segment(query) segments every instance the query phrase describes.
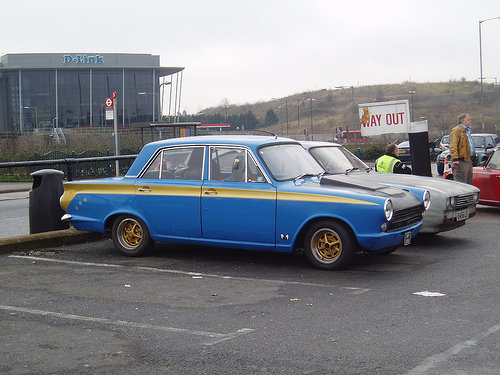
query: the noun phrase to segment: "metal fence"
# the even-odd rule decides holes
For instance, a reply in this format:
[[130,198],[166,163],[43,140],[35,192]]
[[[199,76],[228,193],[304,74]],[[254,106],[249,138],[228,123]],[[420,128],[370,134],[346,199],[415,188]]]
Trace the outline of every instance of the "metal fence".
[[[95,150],[86,150],[78,154],[73,151],[70,153],[54,150],[41,155],[37,153],[35,155],[35,160],[41,160],[82,159],[88,160],[93,159],[96,161],[91,161],[71,163],[71,169],[68,173],[68,168],[67,163],[61,164],[55,164],[54,169],[64,170],[66,175],[70,175],[75,179],[82,179],[94,177],[103,177],[115,175],[116,171],[114,160],[121,160],[119,159],[98,159],[104,157],[113,157],[109,149],[105,153]],[[123,174],[129,169],[133,160],[127,158],[120,163],[120,173]],[[138,153],[128,149],[121,149],[121,155],[135,155]]]
[[[14,175],[28,178],[31,172],[49,167],[53,169],[61,170],[65,174],[65,178],[69,181],[76,179],[82,179],[94,177],[108,177],[116,175],[116,169],[114,161],[119,160],[120,169],[119,174],[124,175],[130,167],[137,154],[127,154],[129,155],[110,156],[73,157],[61,157],[57,159],[9,162],[0,163],[0,167],[6,176]],[[58,155],[61,156],[67,156],[63,153],[57,155],[57,151],[52,156]],[[83,153],[77,155],[82,156]],[[78,156],[72,154],[71,156]],[[53,151],[47,154],[55,152]]]

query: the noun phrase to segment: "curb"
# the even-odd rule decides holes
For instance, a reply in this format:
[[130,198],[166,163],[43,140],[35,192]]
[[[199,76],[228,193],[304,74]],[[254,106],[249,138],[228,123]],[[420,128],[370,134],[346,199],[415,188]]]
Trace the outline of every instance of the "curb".
[[62,230],[33,234],[20,236],[2,239],[0,239],[0,254],[2,254],[29,249],[37,249],[51,247],[57,247],[65,245],[99,240],[105,238],[105,235],[100,233],[85,231],[81,231],[74,229],[67,229]]
[[31,189],[15,188],[3,188],[0,193],[11,193],[20,192],[24,192],[28,193]]

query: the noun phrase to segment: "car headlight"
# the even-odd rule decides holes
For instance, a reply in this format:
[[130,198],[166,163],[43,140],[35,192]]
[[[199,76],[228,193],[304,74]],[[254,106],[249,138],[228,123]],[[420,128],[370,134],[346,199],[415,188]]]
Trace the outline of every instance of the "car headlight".
[[479,192],[475,192],[477,193],[474,193],[474,202],[477,204],[479,201],[479,197],[480,193]]
[[394,211],[392,202],[389,198],[387,201],[386,199],[384,206],[384,210],[385,216],[387,221],[390,221],[392,219]]
[[423,203],[425,210],[428,210],[431,204],[430,196],[431,198],[430,191],[426,190],[423,195]]
[[448,208],[453,208],[455,207],[456,199],[454,196],[448,198]]

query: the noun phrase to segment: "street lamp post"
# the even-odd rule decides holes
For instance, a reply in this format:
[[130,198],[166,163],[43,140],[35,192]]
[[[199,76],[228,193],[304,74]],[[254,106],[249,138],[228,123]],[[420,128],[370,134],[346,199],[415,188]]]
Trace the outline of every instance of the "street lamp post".
[[170,85],[173,83],[170,81],[168,82],[162,82],[159,86],[158,90],[159,102],[159,117],[160,123],[163,119],[163,102],[164,96],[160,90],[162,86]]
[[297,135],[300,134],[300,100],[298,97],[297,102],[297,111],[298,115],[297,120]]
[[303,100],[311,102],[310,103],[310,120],[311,136],[311,140],[315,140],[313,138],[314,133],[313,126],[313,119],[312,106],[312,102],[316,99],[310,98],[302,98]]
[[280,110],[280,122],[281,132],[281,136],[285,135],[283,133],[283,106],[282,104],[278,107]]
[[497,77],[483,77],[483,79],[491,79],[495,81],[494,85],[495,89],[495,93],[496,111],[496,121],[495,130],[498,130],[499,124],[499,119],[500,115],[499,110],[499,92],[498,88]]
[[411,102],[410,100],[411,105],[410,114],[410,120],[411,122],[413,118],[414,102],[414,96],[416,93],[416,91],[412,90],[408,91],[408,92],[411,96]]
[[283,101],[285,102],[285,110],[286,126],[286,134],[288,137],[289,131],[289,126],[288,117],[288,113],[287,100]]
[[34,109],[35,111],[35,129],[39,130],[38,129],[38,120],[37,107],[24,106],[25,109]]
[[[337,89],[340,89],[351,88],[352,105],[353,117],[353,125],[352,130],[354,131],[356,127],[356,116],[354,98],[354,86],[336,86]],[[347,130],[348,132],[348,129]]]
[[[158,95],[159,97],[159,93],[144,92],[140,92],[136,94],[139,95],[153,95],[153,104],[155,100],[155,98],[154,96]],[[154,103],[153,106],[153,108],[152,121],[155,122]],[[161,122],[161,119],[160,120]]]
[[486,129],[485,128],[484,119],[484,99],[483,84],[483,80],[482,59],[482,43],[481,26],[483,22],[485,22],[496,19],[500,19],[500,17],[494,17],[489,19],[481,20],[479,22],[479,36],[480,58],[480,71],[481,93],[481,102],[482,124],[482,130]]
[[283,104],[284,102],[285,113],[286,129],[286,133],[288,137],[289,128],[288,115],[288,111],[287,100],[282,100],[275,98],[270,99],[273,100],[280,101],[281,105],[279,107],[281,111],[280,114],[281,132],[282,134],[281,135],[283,136]]

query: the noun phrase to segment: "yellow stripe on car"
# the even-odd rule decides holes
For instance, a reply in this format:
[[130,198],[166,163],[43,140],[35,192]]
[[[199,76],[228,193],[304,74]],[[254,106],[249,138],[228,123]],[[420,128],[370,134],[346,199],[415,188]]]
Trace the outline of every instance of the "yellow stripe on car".
[[[138,189],[143,188],[151,189],[148,191],[144,191],[140,194],[148,195],[167,196],[190,196],[195,197],[200,195],[200,187],[172,186],[138,185],[117,185],[95,184],[66,184],[64,193],[61,199],[61,207],[66,211],[73,197],[82,191],[87,195],[98,194],[118,194],[116,195],[136,194]],[[277,196],[277,200],[331,203],[371,205],[378,205],[375,203],[357,199],[335,196],[302,193],[284,192],[278,192]],[[209,188],[201,189],[202,195],[207,196],[214,194],[213,197],[226,198],[257,199],[262,199],[271,200],[276,198],[276,191],[252,190],[220,188]]]
[[334,203],[353,204],[373,205],[377,205],[377,203],[361,200],[350,198],[335,196],[314,194],[300,193],[282,192],[278,192],[278,200],[304,201],[313,202]]

